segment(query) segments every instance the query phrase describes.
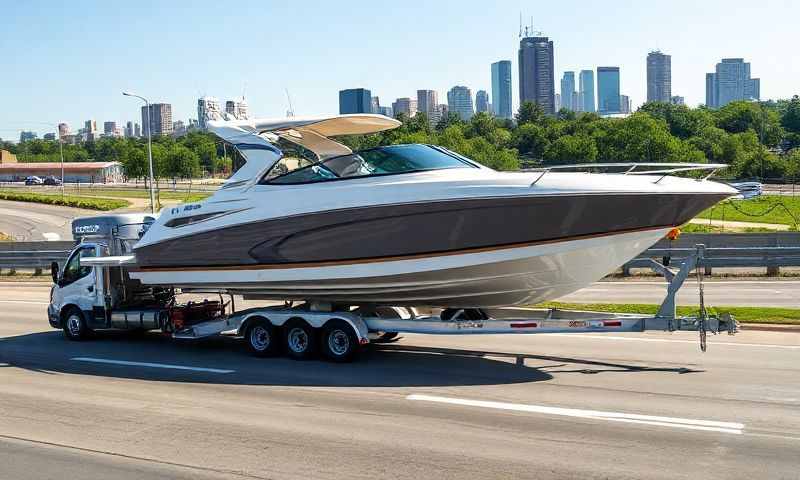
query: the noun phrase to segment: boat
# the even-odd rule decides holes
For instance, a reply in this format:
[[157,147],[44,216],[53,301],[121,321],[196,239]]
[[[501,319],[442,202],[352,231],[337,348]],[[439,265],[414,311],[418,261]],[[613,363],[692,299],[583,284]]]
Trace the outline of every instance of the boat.
[[[463,308],[477,308],[540,303],[572,293],[601,279],[710,206],[738,192],[732,188],[707,178],[724,164],[600,164],[608,168],[599,174],[596,166],[553,167],[517,172],[495,171],[444,147],[418,144],[379,146],[355,152],[333,137],[376,133],[401,126],[397,120],[375,114],[351,114],[320,117],[259,120],[209,119],[208,129],[236,148],[247,161],[208,199],[164,209],[132,249],[136,258],[129,275],[147,284],[222,291],[255,299],[298,300],[345,305],[403,305]],[[680,178],[676,172],[703,170],[700,178]]]

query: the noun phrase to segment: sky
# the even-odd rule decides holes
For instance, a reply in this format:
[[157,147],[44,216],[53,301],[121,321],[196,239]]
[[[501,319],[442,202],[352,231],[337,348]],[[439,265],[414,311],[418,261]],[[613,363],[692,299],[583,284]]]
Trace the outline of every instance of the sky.
[[752,64],[752,76],[761,78],[761,98],[785,98],[800,93],[799,2],[792,0],[676,0],[657,2],[631,0],[487,1],[312,1],[151,1],[119,2],[78,0],[67,2],[31,1],[0,3],[0,66],[0,138],[18,140],[20,130],[55,131],[48,126],[65,120],[75,132],[88,119],[122,122],[141,121],[139,100],[121,96],[123,90],[134,91],[154,102],[172,103],[174,121],[195,118],[197,97],[210,94],[224,101],[244,94],[255,117],[280,117],[286,114],[288,89],[296,115],[335,114],[338,110],[338,91],[345,88],[368,87],[386,106],[399,97],[414,97],[417,89],[437,89],[440,103],[446,103],[446,91],[456,84],[490,91],[490,63],[503,59],[512,60],[514,104],[518,103],[517,56],[520,15],[554,41],[557,92],[562,71],[611,66],[621,67],[621,93],[629,95],[636,107],[646,98],[646,55],[656,48],[672,56],[672,92],[694,105],[704,102],[705,76],[722,57],[743,57]]

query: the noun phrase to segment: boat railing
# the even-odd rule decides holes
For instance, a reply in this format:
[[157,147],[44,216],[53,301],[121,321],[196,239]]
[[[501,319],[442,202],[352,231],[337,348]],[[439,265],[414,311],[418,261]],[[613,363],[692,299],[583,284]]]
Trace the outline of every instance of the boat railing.
[[713,175],[719,170],[730,166],[726,164],[694,163],[645,163],[621,162],[619,163],[593,163],[547,166],[524,169],[521,171],[530,172],[540,172],[540,175],[531,183],[531,187],[549,172],[556,170],[585,170],[589,174],[593,170],[606,168],[611,169],[620,169],[619,173],[625,175],[662,175],[653,183],[658,183],[666,177],[675,173],[693,171],[708,171],[707,174],[697,179],[699,181],[706,180]]

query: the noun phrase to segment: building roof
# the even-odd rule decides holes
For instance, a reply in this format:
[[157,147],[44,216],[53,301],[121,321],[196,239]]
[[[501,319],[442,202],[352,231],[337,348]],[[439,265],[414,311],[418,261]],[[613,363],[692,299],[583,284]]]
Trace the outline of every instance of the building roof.
[[[30,162],[28,163],[18,163],[0,164],[0,171],[18,171],[45,170],[61,169],[61,162]],[[87,170],[94,170],[103,169],[117,165],[121,165],[120,162],[65,162],[64,167],[65,171]]]

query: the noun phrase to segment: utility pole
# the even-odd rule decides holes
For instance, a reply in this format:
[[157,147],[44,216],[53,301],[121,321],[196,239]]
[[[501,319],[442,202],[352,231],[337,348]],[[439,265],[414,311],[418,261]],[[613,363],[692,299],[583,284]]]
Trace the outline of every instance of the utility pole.
[[148,138],[149,177],[150,185],[149,194],[150,192],[151,213],[156,213],[154,189],[154,176],[152,152],[152,125],[150,119],[150,104],[147,99],[139,95],[129,92],[123,92],[124,95],[138,98],[144,102],[146,107],[146,123]]

